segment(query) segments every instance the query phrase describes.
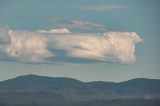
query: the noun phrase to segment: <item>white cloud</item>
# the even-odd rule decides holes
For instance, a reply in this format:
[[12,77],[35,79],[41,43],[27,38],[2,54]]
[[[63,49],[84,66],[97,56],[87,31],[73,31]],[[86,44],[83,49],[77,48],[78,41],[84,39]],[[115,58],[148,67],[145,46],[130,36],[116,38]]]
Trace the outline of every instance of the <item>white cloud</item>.
[[[140,42],[141,40],[139,36],[134,32],[111,32],[105,33],[102,35],[90,34],[76,33],[78,34],[71,33],[51,33],[46,31],[45,33],[40,31],[40,32],[35,31],[35,32],[18,31],[14,31],[9,33],[9,35],[10,43],[4,44],[0,44],[0,59],[9,58],[12,60],[20,61],[25,62],[39,62],[43,63],[50,62],[57,62],[56,58],[57,56],[61,57],[62,63],[63,61],[63,57],[67,57],[68,58],[72,60],[73,58],[80,59],[87,59],[105,62],[106,61],[110,61],[126,63],[131,63],[135,62],[135,44]],[[2,38],[0,38],[0,41],[5,40]],[[60,31],[61,32],[61,30],[56,29],[56,31]],[[5,35],[0,35],[1,36],[7,36]]]
[[45,33],[70,33],[70,31],[66,28],[61,28],[57,29],[52,29],[48,31],[44,30],[39,30],[36,32]]
[[0,44],[6,44],[10,42],[9,33],[11,33],[11,31],[7,28],[3,29],[0,29]]
[[53,24],[56,25],[60,27],[71,28],[87,29],[91,29],[96,30],[104,31],[108,29],[108,27],[102,24],[98,23],[93,23],[85,21],[76,20],[70,21],[58,19],[53,19],[49,21],[53,22],[51,23],[55,23]]
[[124,5],[112,4],[108,5],[107,3],[107,5],[103,4],[100,5],[94,5],[80,6],[76,6],[74,7],[80,9],[84,10],[97,11],[107,11],[120,9],[128,7]]

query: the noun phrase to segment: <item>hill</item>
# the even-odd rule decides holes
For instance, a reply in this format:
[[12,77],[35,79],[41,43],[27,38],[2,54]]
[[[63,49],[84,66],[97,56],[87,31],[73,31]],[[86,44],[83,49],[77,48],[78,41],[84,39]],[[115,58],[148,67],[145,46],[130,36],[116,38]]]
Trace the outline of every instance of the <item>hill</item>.
[[[86,106],[88,106],[96,101],[98,101],[94,104],[99,103],[99,102],[103,104],[108,103],[111,101],[118,100],[116,101],[121,100],[122,104],[127,100],[128,102],[126,103],[131,103],[136,100],[136,101],[140,101],[143,103],[147,103],[144,101],[155,101],[152,103],[158,102],[156,101],[160,99],[160,80],[156,79],[146,79],[142,78],[134,79],[131,80],[118,83],[112,82],[97,81],[91,82],[83,82],[72,78],[60,77],[51,77],[32,75],[24,75],[26,76],[21,76],[11,79],[0,82],[0,103],[5,103],[2,105],[13,104],[21,104],[21,105],[37,103],[40,104],[54,104],[60,106],[66,106],[67,103],[70,106],[72,106],[72,104],[79,106],[80,105],[85,106],[85,104],[87,104]],[[98,106],[100,105],[96,105],[94,106]],[[129,100],[134,100],[132,101]]]

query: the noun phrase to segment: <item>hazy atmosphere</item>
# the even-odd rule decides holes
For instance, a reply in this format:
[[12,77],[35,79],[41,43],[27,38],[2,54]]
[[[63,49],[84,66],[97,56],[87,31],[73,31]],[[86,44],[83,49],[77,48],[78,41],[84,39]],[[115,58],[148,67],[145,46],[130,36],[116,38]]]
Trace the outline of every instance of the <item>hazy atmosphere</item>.
[[79,80],[87,82],[90,81],[107,81],[120,82],[135,78],[143,78],[160,79],[160,46],[159,48],[160,42],[160,11],[159,0],[117,0],[119,1],[111,0],[69,0],[1,0],[0,3],[0,81],[22,75],[31,74],[56,77],[66,77],[75,78]]

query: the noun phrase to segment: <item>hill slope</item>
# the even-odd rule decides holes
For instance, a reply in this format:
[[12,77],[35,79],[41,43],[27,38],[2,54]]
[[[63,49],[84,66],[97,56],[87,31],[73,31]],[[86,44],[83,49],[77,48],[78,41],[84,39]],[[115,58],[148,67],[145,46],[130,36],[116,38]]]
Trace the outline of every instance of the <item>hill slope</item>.
[[98,100],[105,100],[126,99],[139,99],[148,100],[146,99],[153,100],[160,99],[160,80],[152,79],[145,79],[141,78],[137,79],[133,79],[128,81],[118,83],[110,82],[94,81],[96,82],[83,82],[75,79],[62,77],[51,77],[32,75],[26,75],[24,76],[20,76],[15,78],[0,82],[0,103],[22,103],[32,103],[49,104],[74,103],[74,102],[78,103],[82,103],[86,101],[88,101],[87,103],[91,103],[89,101]]

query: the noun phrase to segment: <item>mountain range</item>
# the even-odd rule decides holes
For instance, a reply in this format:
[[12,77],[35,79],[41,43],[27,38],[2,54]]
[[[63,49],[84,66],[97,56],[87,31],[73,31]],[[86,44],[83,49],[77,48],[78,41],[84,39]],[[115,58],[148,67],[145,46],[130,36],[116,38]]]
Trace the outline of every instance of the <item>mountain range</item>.
[[[98,81],[88,82],[83,82],[72,78],[60,77],[52,77],[33,75],[23,75],[25,76],[21,76],[11,79],[10,79],[0,82],[0,105],[2,102],[3,106],[11,106],[6,104],[20,104],[26,106],[25,104],[31,104],[35,106],[37,103],[40,104],[46,104],[46,106],[53,104],[57,106],[72,106],[75,103],[79,106],[85,106],[84,104],[88,104],[86,106],[105,106],[104,101],[108,103],[112,103],[108,101],[119,100],[120,100],[124,102],[126,99],[128,104],[130,100],[142,101],[140,102],[149,101],[155,101],[150,103],[154,103],[159,104],[154,106],[158,106],[160,104],[158,101],[160,98],[160,80],[158,79],[151,79],[139,78],[126,81],[117,83],[113,82]],[[99,103],[99,101],[102,105],[93,105],[94,102],[94,104]],[[115,105],[107,105],[109,106],[117,106]],[[125,105],[122,102],[123,106]],[[83,105],[78,105],[78,104],[82,104]],[[132,104],[135,103],[134,101]],[[119,101],[118,104],[120,103]]]

